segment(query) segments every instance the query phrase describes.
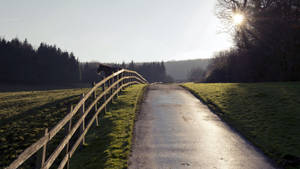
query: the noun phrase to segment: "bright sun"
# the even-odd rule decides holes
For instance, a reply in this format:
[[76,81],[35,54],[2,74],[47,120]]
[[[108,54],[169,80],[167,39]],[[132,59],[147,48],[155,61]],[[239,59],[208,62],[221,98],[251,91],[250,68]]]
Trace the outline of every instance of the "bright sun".
[[233,15],[233,21],[234,25],[241,25],[243,23],[244,19],[244,15],[237,13]]

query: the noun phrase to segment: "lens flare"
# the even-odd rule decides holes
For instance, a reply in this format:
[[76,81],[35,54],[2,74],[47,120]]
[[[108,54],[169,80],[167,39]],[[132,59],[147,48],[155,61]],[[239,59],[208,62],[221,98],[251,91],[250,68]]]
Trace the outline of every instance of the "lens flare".
[[243,17],[245,16],[239,13],[235,13],[237,14],[234,14],[232,18],[233,20],[234,25],[241,25],[244,21],[245,18]]

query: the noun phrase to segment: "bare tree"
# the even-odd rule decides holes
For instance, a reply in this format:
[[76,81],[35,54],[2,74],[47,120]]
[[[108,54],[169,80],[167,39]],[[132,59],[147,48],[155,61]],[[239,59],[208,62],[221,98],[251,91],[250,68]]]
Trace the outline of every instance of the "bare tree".
[[[251,66],[257,68],[258,63],[254,60],[261,60],[261,63],[272,65],[273,70],[270,70],[270,74],[275,77],[274,72],[279,72],[277,76],[283,80],[294,79],[299,73],[299,68],[300,64],[298,53],[299,53],[300,25],[300,0],[218,0],[218,3],[216,7],[216,13],[218,17],[222,22],[224,26],[224,30],[232,35],[234,39],[237,48],[236,51],[240,57],[240,63],[247,58],[252,57],[249,62],[256,66]],[[242,15],[244,20],[242,24],[236,25],[233,24],[233,20],[236,14]],[[232,57],[236,55],[228,55]],[[260,58],[257,57],[258,54]]]

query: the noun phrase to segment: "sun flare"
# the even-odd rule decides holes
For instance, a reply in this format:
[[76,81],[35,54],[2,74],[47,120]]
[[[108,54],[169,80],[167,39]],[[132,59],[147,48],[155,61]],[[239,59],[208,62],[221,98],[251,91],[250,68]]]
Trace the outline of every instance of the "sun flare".
[[235,13],[237,14],[234,14],[232,18],[233,18],[233,21],[234,25],[241,25],[243,22],[245,18],[243,17],[245,16],[239,13]]

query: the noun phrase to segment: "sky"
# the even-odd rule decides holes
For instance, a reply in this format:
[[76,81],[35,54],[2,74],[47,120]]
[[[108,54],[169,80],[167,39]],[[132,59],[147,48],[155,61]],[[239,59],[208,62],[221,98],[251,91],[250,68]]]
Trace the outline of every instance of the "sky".
[[124,61],[129,62],[132,60],[137,62],[161,61],[211,58],[217,52],[232,47],[232,42],[230,36],[221,32],[220,28],[221,24],[215,15],[215,6],[216,0],[46,0],[0,0],[0,37],[4,38],[9,40],[16,37],[22,40],[26,39],[37,48],[42,41],[48,44],[55,45],[65,51],[71,52],[82,61],[116,62],[120,63]]

